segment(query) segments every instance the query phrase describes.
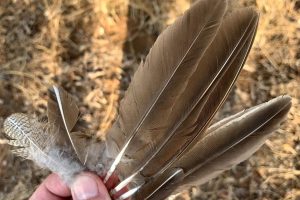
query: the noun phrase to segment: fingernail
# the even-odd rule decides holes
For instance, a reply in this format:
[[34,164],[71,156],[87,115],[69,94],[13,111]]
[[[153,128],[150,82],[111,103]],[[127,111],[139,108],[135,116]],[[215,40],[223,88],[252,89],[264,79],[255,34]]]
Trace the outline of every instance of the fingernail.
[[77,200],[86,200],[94,198],[99,196],[99,191],[97,182],[91,177],[90,176],[82,175],[76,179],[72,186],[72,191]]

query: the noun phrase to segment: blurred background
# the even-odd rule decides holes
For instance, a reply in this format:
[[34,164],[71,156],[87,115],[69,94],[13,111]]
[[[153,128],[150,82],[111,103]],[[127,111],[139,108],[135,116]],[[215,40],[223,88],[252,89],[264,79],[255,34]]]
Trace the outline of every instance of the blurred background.
[[[0,199],[11,200],[20,200],[27,199],[35,188],[49,172],[41,170],[30,162],[11,154],[2,133],[3,120],[12,113],[17,112],[30,113],[42,118],[46,116],[47,88],[54,84],[61,85],[77,99],[82,114],[81,122],[93,133],[102,138],[116,117],[118,105],[139,63],[146,55],[159,33],[187,9],[192,2],[188,0],[94,0],[1,0],[0,5],[0,124],[1,128],[0,139]],[[262,14],[257,36],[247,62],[236,84],[227,101],[216,117],[217,120],[246,108],[266,101],[273,97],[284,94],[292,95],[293,106],[286,122],[266,143],[254,156],[208,183],[199,187],[195,187],[171,198],[174,199],[213,199],[235,200],[240,199],[272,199],[299,200],[300,194],[300,0],[231,0],[231,7],[253,6]]]

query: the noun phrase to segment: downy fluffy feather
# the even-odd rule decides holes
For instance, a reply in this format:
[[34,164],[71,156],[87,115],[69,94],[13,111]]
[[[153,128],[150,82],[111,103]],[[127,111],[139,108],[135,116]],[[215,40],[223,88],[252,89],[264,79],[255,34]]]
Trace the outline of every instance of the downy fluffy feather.
[[11,139],[9,143],[17,148],[12,151],[22,157],[33,160],[39,165],[59,174],[66,183],[70,184],[75,175],[85,170],[93,171],[103,176],[104,174],[104,162],[103,158],[104,147],[103,142],[90,139],[78,130],[81,129],[76,125],[77,123],[79,112],[74,100],[67,92],[60,87],[55,86],[49,89],[48,110],[48,122],[41,122],[31,116],[19,113],[12,115],[5,120],[4,126],[4,130],[7,136]]
[[36,162],[39,166],[48,168],[52,171],[57,173],[63,178],[66,183],[70,184],[76,174],[84,170],[84,166],[79,162],[76,157],[70,153],[70,146],[63,147],[58,143],[57,138],[59,138],[59,131],[53,126],[39,122],[39,121],[27,115],[18,113],[12,115],[5,120],[4,126],[4,130],[7,136],[11,139],[9,144],[17,148],[12,151],[18,155],[27,159],[30,159]]
[[[241,9],[227,14],[227,0],[201,0],[196,3],[180,18],[160,35],[146,59],[139,67],[125,96],[120,105],[119,115],[104,142],[85,137],[77,122],[79,114],[79,110],[73,98],[60,87],[55,86],[49,90],[48,113],[48,123],[43,123],[25,114],[14,114],[5,120],[4,129],[16,154],[33,160],[38,164],[58,173],[69,185],[76,175],[84,170],[89,170],[104,176],[107,187],[115,185],[111,192],[113,199],[162,199],[175,192],[195,184],[202,184],[227,169],[251,156],[264,142],[268,136],[285,118],[291,105],[289,96],[280,97],[222,120],[209,128],[212,119],[217,111],[224,102],[235,82],[247,57],[255,36],[258,22],[258,14],[251,9]],[[119,177],[120,183],[113,183],[111,178],[113,174]],[[120,193],[125,186],[128,192]]]

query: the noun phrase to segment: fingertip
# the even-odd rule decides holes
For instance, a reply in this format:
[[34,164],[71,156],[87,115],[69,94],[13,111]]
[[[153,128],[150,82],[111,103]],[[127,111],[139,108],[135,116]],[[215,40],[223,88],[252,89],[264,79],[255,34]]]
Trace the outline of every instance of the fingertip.
[[30,200],[61,200],[65,199],[65,197],[57,196],[59,195],[52,193],[46,186],[44,181],[35,191],[29,199]]
[[71,186],[72,195],[74,199],[75,200],[89,199],[102,200],[109,200],[111,199],[105,186],[101,179],[96,175],[91,173],[85,172],[77,176],[77,177],[74,182]]
[[48,190],[52,193],[58,196],[63,197],[67,197],[71,196],[71,192],[69,188],[61,179],[57,174],[53,173],[48,176],[43,183]]

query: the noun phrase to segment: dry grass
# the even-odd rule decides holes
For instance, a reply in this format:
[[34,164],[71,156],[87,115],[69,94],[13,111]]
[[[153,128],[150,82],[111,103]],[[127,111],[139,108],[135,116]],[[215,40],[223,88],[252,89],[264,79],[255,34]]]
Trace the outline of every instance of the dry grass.
[[[116,116],[118,103],[129,83],[132,75],[141,59],[144,58],[159,33],[190,5],[189,0],[146,1],[138,0],[72,0],[68,1],[58,0],[9,0],[0,2],[0,121],[1,127],[4,118],[14,112],[34,113],[39,116],[45,116],[47,86],[54,84],[60,84],[77,98],[82,115],[82,123],[92,132],[102,137]],[[260,103],[278,95],[287,93],[293,97],[293,107],[288,120],[255,156],[212,181],[200,187],[196,187],[175,198],[184,199],[280,199],[292,200],[300,198],[300,133],[300,2],[295,0],[242,0],[241,4],[257,7],[261,14],[261,19],[256,41],[243,71],[232,94],[217,117],[218,119],[246,107]],[[27,199],[31,192],[47,173],[38,169],[29,162],[16,158],[8,152],[5,140],[0,140],[0,199]],[[232,2],[235,7],[242,6]]]

